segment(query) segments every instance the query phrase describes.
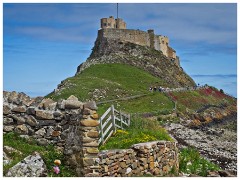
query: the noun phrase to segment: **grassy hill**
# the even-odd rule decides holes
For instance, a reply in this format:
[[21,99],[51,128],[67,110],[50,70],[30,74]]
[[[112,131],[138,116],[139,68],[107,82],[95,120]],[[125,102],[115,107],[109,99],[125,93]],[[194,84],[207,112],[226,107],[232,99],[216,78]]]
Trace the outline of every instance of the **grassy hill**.
[[[189,110],[195,111],[208,104],[209,105],[232,104],[237,103],[235,99],[219,92],[216,88],[209,88],[213,90],[201,90],[181,92],[172,92],[167,95],[163,93],[149,91],[149,86],[156,86],[171,87],[171,85],[166,83],[165,81],[152,75],[145,71],[129,65],[123,64],[97,64],[91,66],[83,71],[83,72],[73,77],[68,78],[60,84],[57,91],[46,96],[55,100],[68,98],[71,94],[77,97],[82,101],[94,100],[98,103],[99,109],[99,114],[102,114],[112,103],[116,107],[129,113],[145,113],[168,114],[174,109],[174,103],[171,99],[176,100],[179,111],[184,112],[188,109]],[[127,99],[122,99],[126,97],[131,97]],[[113,101],[108,102],[109,100]]]

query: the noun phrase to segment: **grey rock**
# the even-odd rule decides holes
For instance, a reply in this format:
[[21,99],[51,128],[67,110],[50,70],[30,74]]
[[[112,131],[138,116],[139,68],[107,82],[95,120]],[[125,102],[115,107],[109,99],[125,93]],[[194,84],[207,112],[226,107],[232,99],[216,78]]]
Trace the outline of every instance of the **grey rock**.
[[35,135],[37,135],[37,137],[44,137],[45,133],[46,135],[46,130],[43,128],[42,128],[35,132]]
[[44,162],[39,153],[36,152],[32,155],[28,156],[11,168],[9,170],[6,174],[6,177],[42,177],[47,175],[46,173],[47,171],[46,166]]
[[74,97],[76,96],[71,95],[68,99],[64,101],[65,105],[65,109],[75,109],[82,108],[82,104],[79,100],[78,102],[78,98]]
[[18,114],[19,115],[14,114],[10,116],[13,118],[16,122],[17,120],[17,124],[24,124],[25,123],[25,119],[21,116]]
[[13,112],[22,113],[26,112],[26,107],[24,106],[17,106],[12,109]]
[[13,148],[9,146],[5,146],[4,145],[3,150],[7,155],[12,155],[10,154],[15,153],[21,155],[22,155],[22,151],[21,153],[20,151]]
[[8,156],[3,150],[3,164],[4,166],[11,163],[12,161],[13,160],[9,157]]
[[36,118],[39,119],[43,119],[50,120],[54,118],[53,113],[52,111],[38,110],[36,110]]
[[29,125],[34,127],[38,125],[40,123],[33,117],[35,116],[30,115],[26,117],[26,123],[29,124]]
[[3,126],[3,131],[6,132],[12,132],[13,131],[15,127],[13,126]]
[[26,125],[24,124],[16,126],[16,128],[14,130],[16,133],[26,135],[28,134],[28,129]]
[[3,124],[6,125],[13,125],[14,123],[13,119],[11,118],[5,117],[7,118],[3,118]]
[[27,111],[27,114],[31,115],[35,115],[36,111],[35,112],[35,107],[31,106],[29,108],[28,106],[26,113]]
[[11,109],[9,105],[8,104],[4,104],[3,107],[3,114],[6,115],[10,114],[11,113]]
[[36,139],[38,145],[45,146],[46,146],[50,143],[49,142],[47,139],[43,138],[38,138],[40,139]]
[[84,108],[87,108],[93,110],[97,110],[98,108],[95,101],[91,101],[89,102],[88,102],[84,104]]

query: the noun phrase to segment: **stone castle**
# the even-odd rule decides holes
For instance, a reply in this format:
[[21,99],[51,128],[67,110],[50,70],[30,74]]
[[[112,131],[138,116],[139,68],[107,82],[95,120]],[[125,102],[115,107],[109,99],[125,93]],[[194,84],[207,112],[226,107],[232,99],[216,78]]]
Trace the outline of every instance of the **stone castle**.
[[176,51],[172,48],[169,45],[169,39],[167,36],[159,35],[154,34],[154,30],[151,29],[146,32],[145,31],[129,29],[126,29],[126,24],[123,20],[123,19],[118,18],[116,19],[115,20],[113,16],[108,17],[110,18],[102,18],[101,21],[101,28],[98,32],[98,36],[101,40],[101,38],[120,39],[121,41],[125,41],[133,43],[144,46],[147,46],[159,51],[160,51],[169,59],[174,62],[175,62],[176,65],[180,67],[179,57],[177,56],[176,55]]

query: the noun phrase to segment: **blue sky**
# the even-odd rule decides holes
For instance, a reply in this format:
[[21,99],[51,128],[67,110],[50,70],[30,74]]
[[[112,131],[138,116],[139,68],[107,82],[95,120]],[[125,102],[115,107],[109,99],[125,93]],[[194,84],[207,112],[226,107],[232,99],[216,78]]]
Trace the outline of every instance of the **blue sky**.
[[[24,92],[31,96],[43,96],[51,92],[63,80],[75,74],[78,65],[85,61],[90,54],[95,41],[100,24],[100,19],[111,15],[116,16],[116,4],[111,3],[91,4],[82,3],[62,4],[58,3],[36,4],[15,4],[3,3],[3,90]],[[143,30],[154,29],[155,33],[168,36],[170,39],[170,46],[174,48],[180,58],[181,65],[185,71],[194,79],[196,83],[212,85],[236,97],[237,95],[237,3],[225,4],[182,3],[176,4],[159,3],[143,4],[129,3],[127,4],[119,3],[119,17],[123,18],[127,24],[127,29],[138,29]]]

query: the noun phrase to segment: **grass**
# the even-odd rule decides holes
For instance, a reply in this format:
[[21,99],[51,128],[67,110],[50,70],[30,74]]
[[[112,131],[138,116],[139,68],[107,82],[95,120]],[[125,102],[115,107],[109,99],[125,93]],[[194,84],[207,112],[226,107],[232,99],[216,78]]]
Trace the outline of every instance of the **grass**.
[[[64,157],[62,153],[56,150],[56,148],[52,145],[45,146],[41,146],[37,145],[35,141],[32,139],[27,140],[14,133],[8,133],[3,135],[3,142],[4,146],[9,146],[23,153],[20,156],[18,153],[14,153],[10,154],[10,158],[14,160],[9,164],[3,167],[3,169],[4,175],[8,170],[10,168],[22,160],[27,156],[31,154],[35,151],[39,152],[45,163],[47,167],[48,175],[48,177],[72,177],[76,176],[74,172],[64,164]],[[52,171],[54,164],[55,163],[53,163],[55,159],[57,159],[61,160],[62,164],[60,166],[60,174],[56,174]]]
[[131,124],[131,126],[125,130],[117,130],[115,134],[111,137],[109,139],[105,145],[100,146],[100,150],[111,149],[125,149],[130,148],[131,145],[139,143],[154,141],[159,140],[163,140],[172,141],[171,137],[170,137],[165,129],[159,126],[159,124],[156,120],[142,119],[132,119]]
[[179,162],[179,168],[180,172],[183,172],[189,174],[195,174],[197,175],[206,177],[208,171],[213,171],[221,169],[216,165],[212,163],[200,156],[199,152],[196,149],[187,147],[189,148],[185,148],[180,151]]
[[67,88],[63,89],[60,93],[55,93],[57,94],[50,93],[47,97],[57,100],[61,98],[65,99],[69,97],[70,95],[74,95],[83,101],[93,98],[92,94],[95,88],[100,90],[100,95],[105,96],[99,99],[95,99],[96,101],[109,100],[118,98],[116,95],[123,97],[142,94],[148,92],[148,88],[151,86],[158,85],[166,86],[165,82],[158,78],[153,76],[146,72],[133,66],[121,64],[97,64],[91,66],[83,71],[82,73],[70,78],[67,78],[64,83]]

